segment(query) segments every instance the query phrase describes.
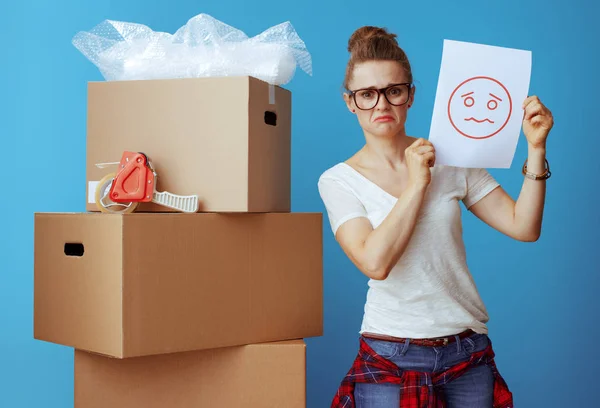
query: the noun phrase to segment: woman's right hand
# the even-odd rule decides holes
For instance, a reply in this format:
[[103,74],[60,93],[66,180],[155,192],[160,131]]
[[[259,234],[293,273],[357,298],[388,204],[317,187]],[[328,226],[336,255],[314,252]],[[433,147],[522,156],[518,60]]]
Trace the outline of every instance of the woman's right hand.
[[409,176],[409,183],[415,187],[419,188],[423,188],[428,186],[431,180],[431,172],[430,167],[433,167],[435,160],[435,150],[431,142],[420,137],[405,150],[405,156],[407,164]]

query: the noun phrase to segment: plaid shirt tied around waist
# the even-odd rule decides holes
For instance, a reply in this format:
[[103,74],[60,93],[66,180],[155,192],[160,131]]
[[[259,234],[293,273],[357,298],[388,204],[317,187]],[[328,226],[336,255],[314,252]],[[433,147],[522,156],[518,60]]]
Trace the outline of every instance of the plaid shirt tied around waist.
[[489,365],[492,369],[494,377],[494,397],[493,408],[514,408],[512,395],[505,381],[497,370],[494,359],[495,355],[491,344],[484,350],[473,354],[469,360],[458,364],[443,372],[437,373],[421,372],[400,369],[397,365],[377,354],[361,337],[359,352],[351,368],[343,380],[331,404],[331,408],[355,408],[354,391],[354,383],[381,383],[396,384],[401,387],[400,396],[400,408],[446,408],[445,402],[438,391],[439,386],[449,382],[457,378],[473,367],[483,364]]

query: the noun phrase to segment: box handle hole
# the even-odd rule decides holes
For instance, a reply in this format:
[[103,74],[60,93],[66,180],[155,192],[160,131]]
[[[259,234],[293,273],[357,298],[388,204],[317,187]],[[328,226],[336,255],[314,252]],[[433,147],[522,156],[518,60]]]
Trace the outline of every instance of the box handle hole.
[[81,243],[65,243],[64,248],[64,252],[66,256],[74,256],[79,257],[83,256],[84,252],[84,245]]
[[277,116],[275,112],[266,111],[264,116],[264,120],[267,125],[276,126]]

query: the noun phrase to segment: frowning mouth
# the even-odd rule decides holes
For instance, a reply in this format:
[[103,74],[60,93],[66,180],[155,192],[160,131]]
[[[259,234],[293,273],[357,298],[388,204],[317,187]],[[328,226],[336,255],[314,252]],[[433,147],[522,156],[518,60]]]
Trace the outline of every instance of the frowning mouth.
[[381,116],[376,118],[374,121],[377,122],[387,122],[392,121],[395,119],[391,116],[387,115],[383,116]]
[[478,120],[472,117],[468,118],[465,118],[465,121],[475,121],[477,123],[482,123],[486,121],[492,124],[495,122],[491,120],[487,118],[486,118],[482,120]]

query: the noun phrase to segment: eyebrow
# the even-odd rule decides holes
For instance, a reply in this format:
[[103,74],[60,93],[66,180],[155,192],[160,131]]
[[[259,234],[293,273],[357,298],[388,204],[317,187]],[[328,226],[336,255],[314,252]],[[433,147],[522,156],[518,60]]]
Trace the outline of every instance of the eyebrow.
[[488,95],[490,95],[495,98],[499,100],[500,101],[502,101],[502,99],[498,97],[491,93]]
[[358,88],[358,90],[377,90],[389,87],[394,85],[403,84],[407,82],[391,82],[386,85],[382,87],[374,86],[374,85],[366,87]]
[[475,92],[471,92],[467,93],[460,96],[463,97],[473,94]]

